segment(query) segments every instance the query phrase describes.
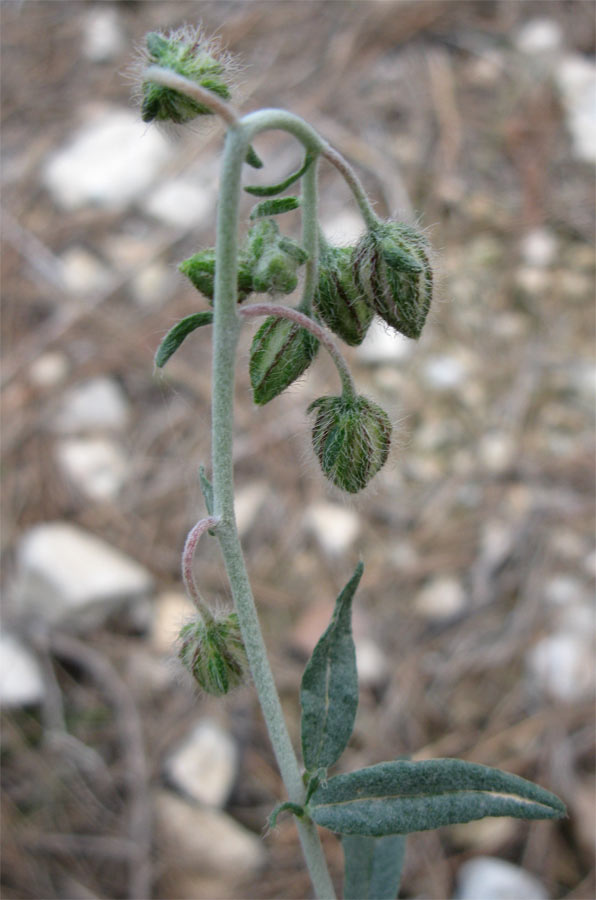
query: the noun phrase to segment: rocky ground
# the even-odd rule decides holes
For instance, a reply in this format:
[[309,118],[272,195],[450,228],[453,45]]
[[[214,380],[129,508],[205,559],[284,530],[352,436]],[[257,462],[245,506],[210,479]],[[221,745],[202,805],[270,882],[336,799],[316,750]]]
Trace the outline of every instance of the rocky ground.
[[[250,685],[219,703],[198,695],[173,662],[172,640],[190,608],[179,583],[179,554],[189,527],[205,511],[196,479],[199,463],[209,464],[210,336],[198,331],[158,377],[151,372],[154,350],[167,327],[202,302],[176,271],[176,262],[212,242],[221,129],[166,135],[139,122],[127,76],[135,46],[147,31],[202,19],[242,61],[242,109],[281,105],[305,117],[354,162],[380,213],[419,219],[432,236],[439,278],[430,321],[418,344],[377,329],[348,357],[361,388],[390,411],[398,436],[389,462],[362,497],[349,501],[327,489],[309,446],[307,403],[335,387],[335,374],[322,359],[300,384],[262,409],[252,407],[245,364],[251,335],[244,338],[237,390],[237,490],[239,523],[271,656],[293,735],[298,731],[297,687],[305,659],[328,619],[332,601],[361,556],[366,564],[354,622],[362,690],[355,734],[341,764],[346,770],[405,753],[418,759],[452,755],[504,768],[550,787],[568,803],[569,819],[555,824],[492,819],[410,838],[401,896],[409,898],[593,898],[593,853],[594,423],[594,5],[588,2],[259,2],[4,2],[2,6],[3,268],[3,633],[1,638],[3,895],[7,898],[302,898],[311,896],[291,818],[263,837],[264,822],[283,790]],[[328,236],[349,243],[362,229],[348,192],[331,168],[322,167],[321,219]],[[197,569],[205,595],[224,603],[228,595],[220,558],[207,543],[199,549]],[[300,158],[292,141],[273,134],[257,144],[271,174],[283,176]],[[324,840],[335,879],[341,885],[341,849],[332,834]]]

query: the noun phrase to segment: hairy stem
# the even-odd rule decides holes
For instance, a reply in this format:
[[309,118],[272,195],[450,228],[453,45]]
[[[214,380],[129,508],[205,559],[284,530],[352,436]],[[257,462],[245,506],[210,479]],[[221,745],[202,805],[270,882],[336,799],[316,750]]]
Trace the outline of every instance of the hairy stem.
[[234,125],[238,120],[238,115],[229,104],[212,92],[189,79],[171,70],[155,65],[147,67],[143,73],[143,79],[180,92],[192,98],[208,108],[214,113],[218,115],[229,125]]
[[314,335],[325,347],[331,356],[336,367],[342,383],[343,393],[351,397],[355,397],[357,393],[355,385],[347,364],[337,346],[327,331],[317,322],[299,310],[281,305],[263,304],[251,304],[238,309],[238,314],[244,318],[270,316],[284,318],[297,323]]
[[[242,124],[230,127],[226,136],[217,224],[214,318],[212,425],[213,505],[214,516],[218,518],[217,533],[237,611],[248,660],[276,758],[291,802],[302,805],[306,798],[299,765],[290,740],[267,655],[235,521],[232,453],[233,449],[233,414],[236,350],[241,321],[237,313],[237,283],[238,215],[242,167],[252,135],[269,126],[268,119],[261,116],[258,127],[251,129]],[[304,854],[317,896],[329,900],[335,896],[315,825],[309,819],[296,819]]]
[[339,152],[329,145],[327,143],[322,150],[322,156],[330,162],[341,174],[350,188],[355,198],[367,226],[371,228],[378,224],[379,220],[374,211],[367,195],[356,173],[352,167]]
[[192,569],[195,551],[198,543],[204,532],[216,526],[219,520],[214,517],[207,517],[200,520],[190,531],[186,540],[182,556],[182,576],[186,591],[202,619],[206,622],[213,621],[212,613],[203,598],[196,583]]
[[317,185],[318,159],[315,159],[302,177],[302,242],[304,249],[309,255],[305,265],[305,277],[302,296],[299,308],[307,315],[311,314],[313,299],[317,285],[318,267],[318,231],[317,208]]

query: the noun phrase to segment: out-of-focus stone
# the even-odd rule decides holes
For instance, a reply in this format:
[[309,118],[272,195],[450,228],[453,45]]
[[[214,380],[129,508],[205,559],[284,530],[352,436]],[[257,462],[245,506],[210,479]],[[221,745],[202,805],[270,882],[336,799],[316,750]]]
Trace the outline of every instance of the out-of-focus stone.
[[457,876],[456,900],[547,900],[548,895],[543,886],[534,876],[512,863],[488,856],[482,856],[465,862],[459,869]]
[[107,377],[100,376],[75,385],[66,393],[50,425],[52,431],[63,434],[108,429],[123,429],[128,421],[129,409],[126,397],[116,381]]
[[443,391],[448,391],[459,387],[462,383],[467,373],[467,367],[462,359],[453,355],[445,354],[429,358],[424,365],[423,370],[423,375],[428,385],[436,390]]
[[526,657],[527,670],[532,690],[539,690],[559,701],[569,703],[586,701],[593,697],[595,681],[593,635],[564,630],[544,637],[530,649]]
[[265,861],[266,856],[264,848],[258,837],[244,828],[229,816],[218,810],[193,804],[164,789],[154,797],[160,845],[164,847],[172,867],[210,873],[220,873],[227,876],[236,872],[241,879],[259,871]]
[[62,353],[58,351],[48,351],[37,358],[31,366],[29,370],[29,377],[31,382],[37,387],[44,389],[56,387],[66,378],[69,370],[69,363],[67,357]]
[[365,688],[379,688],[386,682],[388,674],[388,662],[386,656],[375,641],[365,636],[361,637],[355,636],[356,659],[359,685]]
[[519,30],[515,37],[515,44],[518,50],[530,56],[551,57],[562,49],[564,37],[560,27],[556,20],[548,18],[540,18],[527,21]]
[[238,530],[241,536],[245,536],[250,531],[254,524],[268,497],[268,484],[260,481],[249,484],[239,491],[235,499],[235,503],[236,519]]
[[345,553],[358,537],[360,530],[360,522],[358,514],[354,510],[335,504],[323,502],[312,505],[308,510],[305,517],[305,527],[314,537],[327,555],[334,557]]
[[78,630],[95,627],[102,622],[113,612],[131,603],[144,601],[152,591],[153,579],[146,569],[94,535],[66,522],[51,522],[35,526],[22,537],[17,548],[17,578],[15,586],[15,599],[24,614],[40,617],[52,623],[59,621]]
[[466,606],[466,596],[460,581],[454,577],[442,576],[431,580],[417,595],[414,602],[414,608],[419,615],[429,620],[440,621],[447,620],[458,615],[463,612]]
[[514,276],[516,284],[521,290],[530,295],[542,294],[548,287],[549,281],[552,277],[549,273],[542,268],[526,265],[521,267],[516,271]]
[[500,431],[493,431],[486,434],[482,437],[479,447],[479,455],[483,463],[490,472],[499,473],[507,470],[514,460],[516,448],[515,443],[512,437],[504,432]]
[[163,594],[157,598],[151,632],[151,642],[154,649],[159,653],[166,655],[173,655],[180,630],[195,614],[194,606],[190,600],[185,594],[171,591]]
[[576,157],[581,160],[592,163],[596,162],[596,66],[593,61],[579,54],[569,54],[562,59],[556,68],[555,77],[567,116],[567,126],[571,136]]
[[194,800],[208,806],[222,808],[227,801],[237,775],[238,761],[238,753],[236,745],[230,735],[210,719],[204,719],[194,728],[183,742],[167,759],[165,765],[165,773],[169,782],[182,792]]
[[406,359],[411,355],[415,346],[414,341],[390,329],[378,319],[374,319],[363,342],[356,348],[356,355],[359,360],[367,365],[388,364],[397,364]]
[[527,265],[539,268],[548,268],[555,260],[557,252],[557,241],[552,231],[542,227],[534,229],[526,234],[522,240],[520,249],[522,258]]
[[84,18],[82,32],[83,41],[82,46],[83,55],[92,62],[99,63],[109,62],[115,59],[123,49],[125,44],[125,37],[122,27],[117,7],[103,4],[92,8]]
[[93,118],[79,129],[67,143],[53,153],[47,160],[42,173],[43,184],[50,192],[58,205],[70,211],[93,205],[115,210],[123,210],[149,188],[173,153],[173,147],[157,129],[149,129],[136,113],[119,107],[103,107],[96,109]]
[[80,246],[72,246],[61,255],[62,276],[65,286],[74,294],[92,294],[109,285],[111,280],[110,272],[97,256]]
[[11,708],[33,705],[41,703],[45,694],[44,680],[39,665],[31,652],[15,637],[4,631],[0,636],[0,706]]
[[125,481],[128,469],[128,460],[121,447],[111,440],[102,438],[67,438],[60,442],[55,450],[59,464],[64,472],[74,485],[90,498],[98,501],[115,499]]
[[214,185],[201,184],[187,178],[177,178],[163,183],[149,196],[144,206],[145,211],[167,226],[181,229],[196,227],[213,211],[215,198]]
[[322,229],[328,241],[334,245],[341,246],[349,246],[355,244],[363,234],[364,228],[362,218],[357,212],[350,208],[345,208],[336,215],[331,218],[324,219],[322,223]]
[[487,852],[494,851],[506,844],[514,837],[518,824],[515,819],[504,817],[488,817],[472,822],[454,825],[450,827],[450,837],[457,846]]
[[133,297],[139,305],[151,308],[157,308],[164,305],[172,295],[175,287],[175,275],[171,268],[159,262],[149,264],[136,274],[132,280],[130,286]]

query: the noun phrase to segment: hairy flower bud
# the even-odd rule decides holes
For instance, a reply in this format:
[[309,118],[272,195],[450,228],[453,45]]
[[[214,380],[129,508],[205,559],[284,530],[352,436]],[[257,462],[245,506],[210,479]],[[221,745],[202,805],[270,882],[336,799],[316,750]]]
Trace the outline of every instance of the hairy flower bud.
[[206,622],[199,618],[188,623],[181,628],[179,635],[178,657],[197,683],[206,693],[217,696],[225,695],[244,680],[248,667],[245,650],[236,613],[230,613],[223,616],[216,616],[210,621]]
[[[194,287],[212,302],[214,297],[215,283],[215,248],[209,248],[197,253],[180,263],[179,270],[190,280]],[[253,291],[253,284],[251,268],[241,252],[238,262],[237,289],[238,293],[237,298],[240,303]]]
[[[166,34],[151,32],[146,37],[146,62],[172,71],[187,78],[224,100],[229,99],[233,65],[229,55],[221,51],[216,42],[206,39],[200,29],[187,26]],[[212,113],[208,106],[176,90],[145,80],[142,84],[142,117],[144,121],[171,121],[178,124],[187,122],[201,115],[208,115]]]
[[251,348],[249,370],[255,404],[263,405],[278,395],[297,379],[308,367],[317,353],[319,342],[309,331],[290,320],[272,316],[267,318],[255,335]]
[[249,231],[244,250],[252,270],[253,288],[256,292],[289,294],[296,288],[298,281],[297,270],[306,260],[308,256],[301,246],[295,241],[282,235],[276,222],[270,218],[258,221]]
[[313,301],[314,309],[331,330],[349,345],[357,345],[362,342],[374,315],[373,309],[368,302],[363,291],[354,278],[352,247],[334,247],[323,244],[320,256],[318,282]]
[[341,396],[317,398],[308,408],[307,412],[317,411],[312,434],[313,447],[326,477],[338,487],[350,493],[356,493],[365,487],[387,460],[390,444],[391,426],[389,418],[383,409],[363,396]]
[[354,252],[354,269],[356,280],[374,310],[387,324],[410,338],[419,338],[432,300],[433,279],[430,258],[430,248],[425,236],[410,226],[392,221],[380,224],[362,237]]

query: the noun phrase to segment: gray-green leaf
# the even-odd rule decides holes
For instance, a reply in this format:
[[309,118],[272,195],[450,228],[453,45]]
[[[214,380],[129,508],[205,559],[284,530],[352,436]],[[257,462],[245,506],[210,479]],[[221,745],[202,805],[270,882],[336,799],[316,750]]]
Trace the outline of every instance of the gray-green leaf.
[[543,819],[560,818],[566,814],[564,804],[552,793],[524,779],[493,768],[454,759],[439,759],[419,762],[402,761],[386,762],[348,774],[335,776],[317,788],[310,799],[308,811],[315,822],[341,834],[360,834],[372,836],[407,833],[475,820],[488,816],[508,816],[527,819]]
[[250,219],[253,220],[264,217],[268,217],[297,209],[300,205],[300,201],[298,197],[292,196],[286,196],[286,197],[266,199],[257,204],[252,210],[250,214]]
[[188,315],[178,322],[166,335],[161,342],[156,353],[154,362],[157,368],[163,367],[189,334],[196,329],[204,325],[211,324],[213,320],[213,311],[208,310]]
[[354,574],[337,599],[331,623],[317,644],[307,665],[302,679],[300,699],[302,711],[302,750],[305,767],[309,771],[330,766],[338,759],[348,742],[352,732],[358,701],[358,684],[355,651],[351,627],[351,611],[352,601],[363,572],[363,565],[359,562]]
[[406,838],[401,835],[392,835],[377,838],[360,835],[347,835],[342,838],[342,845],[344,853],[344,900],[395,900],[398,894],[405,852]]
[[312,154],[307,152],[302,166],[283,181],[277,184],[268,186],[249,185],[243,188],[246,192],[254,196],[269,197],[281,193],[302,177],[313,162],[316,157]]

